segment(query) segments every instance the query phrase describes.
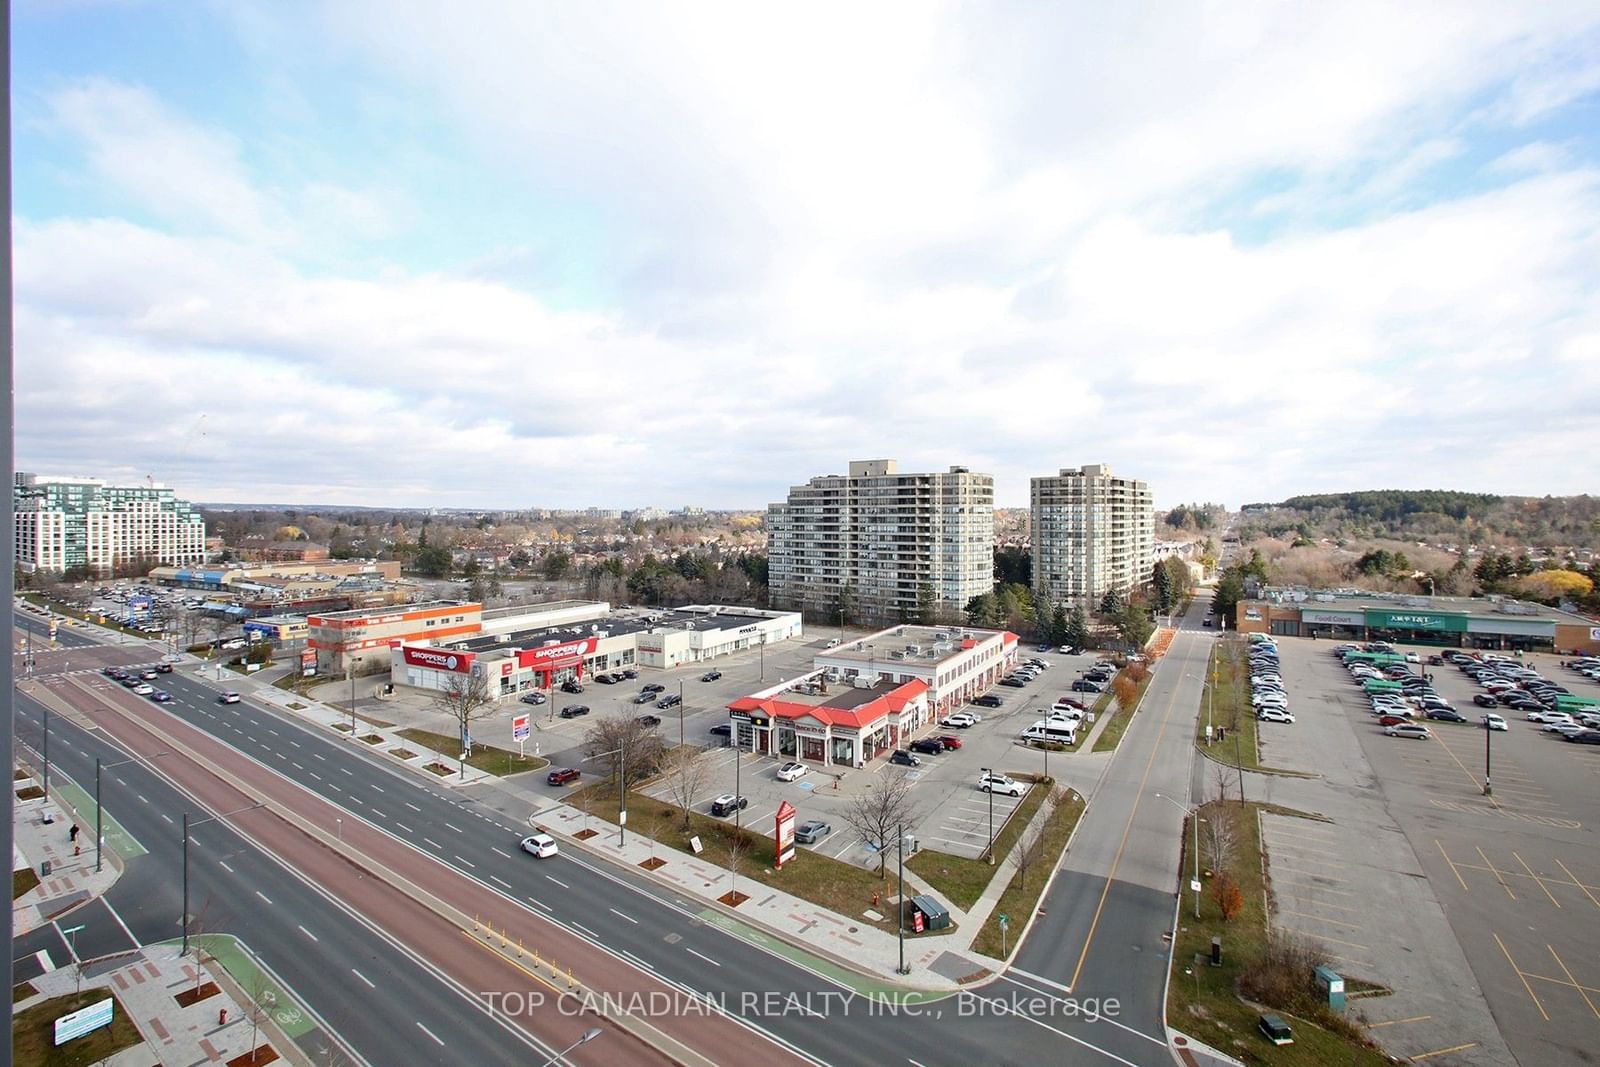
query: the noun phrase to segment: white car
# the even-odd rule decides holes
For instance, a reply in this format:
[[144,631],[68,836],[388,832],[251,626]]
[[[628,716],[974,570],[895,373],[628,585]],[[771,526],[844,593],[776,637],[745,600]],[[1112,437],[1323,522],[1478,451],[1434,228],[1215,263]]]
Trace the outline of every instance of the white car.
[[1285,709],[1267,708],[1258,712],[1257,717],[1259,721],[1283,723],[1295,723],[1295,717]]
[[1540,710],[1542,711],[1531,711],[1526,714],[1526,721],[1541,723],[1571,722],[1570,716],[1563,712]]
[[1405,662],[1421,664],[1421,658],[1419,654],[1415,652],[1409,652],[1404,654]]
[[1019,797],[1024,793],[1024,785],[1002,774],[989,773],[980,775],[978,786],[981,791]]
[[981,721],[981,717],[975,714],[967,712],[959,712],[944,719],[942,726],[966,729]]
[[541,833],[522,838],[520,844],[522,849],[532,855],[539,858],[547,858],[558,854],[558,846],[556,840],[548,834]]
[[239,703],[241,699],[240,694],[230,691],[222,693],[219,698],[219,702],[225,704],[234,704]]
[[155,692],[154,687],[147,683],[142,683],[132,689],[133,693],[140,696],[149,696]]
[[1508,731],[1508,726],[1506,720],[1500,715],[1492,713],[1482,715],[1481,720],[1485,728],[1492,731]]
[[789,762],[779,767],[776,773],[777,780],[784,782],[793,782],[809,772],[808,767],[798,762]]
[[1543,732],[1558,733],[1564,735],[1568,735],[1581,732],[1587,728],[1575,722],[1565,721],[1567,722],[1553,722],[1543,726]]

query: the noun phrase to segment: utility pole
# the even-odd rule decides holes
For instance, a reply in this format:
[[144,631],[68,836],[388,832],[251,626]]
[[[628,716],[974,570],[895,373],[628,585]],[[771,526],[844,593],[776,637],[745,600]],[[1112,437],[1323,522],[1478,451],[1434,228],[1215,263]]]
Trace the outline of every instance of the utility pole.
[[905,921],[904,871],[904,837],[903,824],[898,824],[897,829],[897,864],[898,876],[897,925],[899,956],[898,974],[904,975],[910,973],[905,961],[904,929]]
[[1493,731],[1485,722],[1485,776],[1483,788],[1483,795],[1492,797],[1491,772],[1491,740]]
[[993,773],[991,768],[985,767],[981,769],[985,777],[985,791],[988,797],[988,814],[989,830],[986,850],[988,861],[992,867],[995,863],[995,858],[993,853],[994,833],[993,792],[993,783],[988,779]]

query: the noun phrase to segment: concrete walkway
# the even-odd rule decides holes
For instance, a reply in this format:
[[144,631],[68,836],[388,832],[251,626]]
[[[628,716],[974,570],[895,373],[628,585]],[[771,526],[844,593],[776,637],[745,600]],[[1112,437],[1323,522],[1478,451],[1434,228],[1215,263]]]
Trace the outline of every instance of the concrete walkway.
[[[14,814],[14,871],[31,867],[40,878],[39,884],[13,900],[13,935],[21,938],[62,913],[106,891],[120,875],[123,863],[111,848],[105,848],[101,872],[95,872],[93,809],[75,813],[55,795],[16,802]],[[13,789],[39,785],[36,778],[14,780]],[[69,838],[69,828],[76,822],[79,828],[76,846]],[[42,873],[47,863],[50,873]]]

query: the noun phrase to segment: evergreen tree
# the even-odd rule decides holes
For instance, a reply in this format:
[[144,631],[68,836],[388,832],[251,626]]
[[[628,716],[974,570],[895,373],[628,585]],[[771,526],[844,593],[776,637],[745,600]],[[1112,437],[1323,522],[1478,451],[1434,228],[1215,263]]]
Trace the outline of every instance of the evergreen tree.
[[[1063,619],[1063,643],[1078,650],[1086,649],[1090,643],[1090,635],[1083,609],[1075,604]],[[1057,610],[1058,614],[1064,610],[1058,605]]]

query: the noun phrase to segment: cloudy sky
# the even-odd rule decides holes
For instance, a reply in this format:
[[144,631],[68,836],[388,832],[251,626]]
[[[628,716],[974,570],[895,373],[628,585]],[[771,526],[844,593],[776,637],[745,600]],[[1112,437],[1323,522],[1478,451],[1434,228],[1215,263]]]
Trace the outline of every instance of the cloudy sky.
[[164,481],[196,500],[459,506],[759,506],[853,458],[896,457],[908,471],[962,464],[995,475],[999,504],[1025,505],[1028,477],[1096,461],[1151,482],[1158,503],[1267,500],[1305,491],[1428,486],[1527,494],[1593,492],[1600,378],[1600,13],[1594,2],[1401,4],[716,4],[239,0],[17,0],[14,19],[17,452],[21,469]]

